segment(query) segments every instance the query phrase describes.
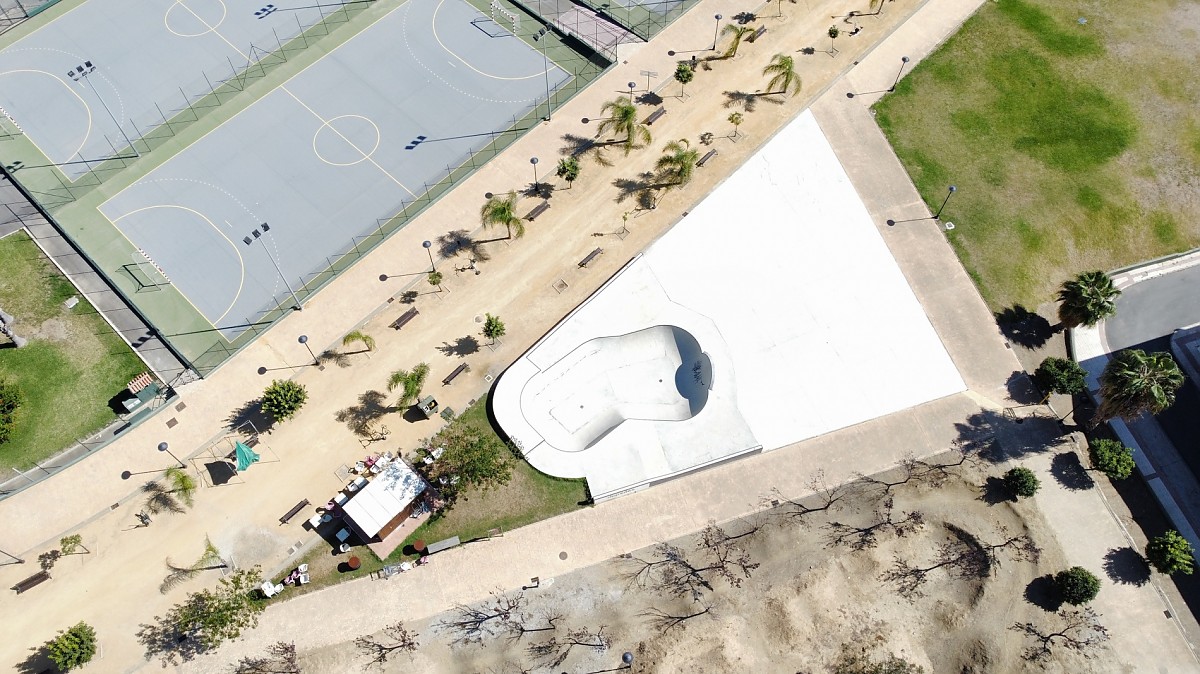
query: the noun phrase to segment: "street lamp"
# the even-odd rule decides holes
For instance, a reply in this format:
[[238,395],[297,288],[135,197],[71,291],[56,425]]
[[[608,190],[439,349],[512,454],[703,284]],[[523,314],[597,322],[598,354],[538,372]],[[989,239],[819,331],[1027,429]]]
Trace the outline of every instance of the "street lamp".
[[308,345],[308,339],[307,335],[302,335],[298,337],[298,342],[304,345],[312,357],[314,362],[313,365],[319,366],[319,361],[315,355],[312,350]]
[[546,27],[543,27],[533,35],[533,39],[541,44],[544,63],[544,76],[547,101],[546,100],[547,110],[544,121],[551,121],[552,108],[551,93],[549,81],[549,64],[546,52],[546,36],[550,30]]
[[716,22],[716,26],[714,31],[714,35],[713,46],[711,50],[715,51],[717,46],[717,41],[719,36],[720,24],[723,17],[721,14],[716,14],[715,17]]
[[[302,307],[294,290],[281,270],[274,257],[263,241],[262,246],[268,257],[272,263],[278,274],[285,284],[293,298],[294,304],[293,308],[297,311],[301,311]],[[249,236],[243,237],[244,245],[251,246],[254,240],[259,240],[263,233],[271,231],[268,223],[265,222],[261,224],[262,231],[255,229],[252,232],[253,239]]]
[[436,272],[436,266],[434,260],[432,256],[431,249],[432,244],[430,240],[425,240],[422,244],[423,248],[425,248],[429,256],[431,264],[431,273]]
[[84,64],[78,66],[72,71],[68,73],[74,81],[79,82],[87,80],[90,87],[102,105],[128,145],[135,155],[140,157],[140,154],[130,140],[122,126],[117,121],[111,110],[104,99],[96,88],[90,81],[89,75],[96,71],[96,66],[90,61],[85,61]]
[[631,105],[633,102],[633,98],[634,90],[636,86],[636,83],[631,81],[626,84],[630,88],[629,98]]
[[537,157],[533,157],[529,160],[533,168],[533,174],[534,176],[533,189],[536,194],[538,191],[539,184],[537,171],[537,167],[539,160]]
[[175,461],[179,463],[179,468],[184,468],[187,466],[182,461],[171,452],[170,452],[168,443],[164,441],[158,445],[158,451],[165,452],[172,457]]
[[902,63],[892,86],[888,90],[888,92],[894,92],[896,87],[905,67],[909,62],[910,60],[908,56],[903,56],[901,60]]
[[946,196],[940,207],[934,215],[932,219],[939,219],[943,209],[950,198],[956,191],[956,186],[950,185]]

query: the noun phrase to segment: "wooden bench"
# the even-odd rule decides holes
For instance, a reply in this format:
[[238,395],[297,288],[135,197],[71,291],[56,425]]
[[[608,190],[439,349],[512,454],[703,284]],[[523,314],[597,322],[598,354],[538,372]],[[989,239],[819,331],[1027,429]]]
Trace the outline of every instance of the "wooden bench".
[[647,126],[651,125],[656,121],[666,114],[665,106],[661,106],[648,116],[644,122]]
[[21,581],[12,587],[16,594],[20,594],[52,578],[48,571],[41,571]]
[[752,35],[747,38],[747,42],[752,43],[766,33],[768,29],[767,26],[763,25],[758,28]]
[[395,321],[389,325],[394,329],[398,330],[402,328],[410,321],[420,313],[415,307],[411,308],[395,320]]
[[525,218],[531,222],[550,208],[550,202],[547,200],[544,201],[531,210]]
[[291,508],[286,514],[279,519],[280,525],[286,525],[293,517],[310,504],[309,500],[304,499]]
[[455,368],[447,377],[442,380],[443,386],[448,385],[460,374],[469,370],[469,367],[467,363],[462,363]]
[[587,265],[604,252],[602,248],[597,247],[578,263],[578,266],[582,268],[587,267]]
[[697,162],[696,167],[702,167],[711,159],[719,153],[716,149],[713,149],[708,152]]

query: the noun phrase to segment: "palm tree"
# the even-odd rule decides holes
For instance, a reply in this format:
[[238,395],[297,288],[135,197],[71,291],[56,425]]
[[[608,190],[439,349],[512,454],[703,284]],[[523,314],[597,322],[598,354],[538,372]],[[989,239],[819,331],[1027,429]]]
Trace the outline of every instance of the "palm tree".
[[194,504],[194,496],[197,486],[195,479],[182,469],[175,467],[164,470],[163,477],[170,484],[163,484],[157,481],[152,481],[143,486],[143,492],[147,494],[145,509],[154,515],[162,512],[181,513]]
[[626,156],[631,150],[644,146],[636,144],[639,140],[645,144],[651,143],[652,139],[649,129],[639,121],[636,105],[623,98],[618,98],[604,104],[601,111],[608,117],[600,121],[598,128],[598,133],[602,134],[610,131],[624,137]]
[[516,214],[518,198],[516,191],[510,191],[505,197],[491,196],[480,210],[481,223],[485,226],[495,226],[502,225],[506,226],[509,239],[522,237],[525,232],[525,228],[522,219]]
[[204,551],[200,558],[190,566],[182,567],[174,565],[170,558],[165,559],[169,572],[160,585],[160,592],[165,594],[178,585],[196,576],[200,571],[227,568],[228,564],[222,557],[220,552],[206,535]]
[[663,151],[663,155],[657,160],[655,167],[659,172],[660,177],[668,182],[668,186],[685,185],[692,179],[699,156],[698,150],[690,147],[690,143],[685,138],[667,144]]
[[399,370],[392,373],[389,379],[387,386],[389,393],[397,388],[402,388],[401,396],[398,402],[398,406],[403,408],[415,402],[420,395],[430,368],[426,363],[420,363],[411,371]]
[[1178,390],[1184,382],[1184,377],[1172,356],[1166,352],[1147,353],[1139,349],[1130,349],[1118,353],[1108,363],[1100,378],[1100,393],[1102,400],[1091,425],[1095,427],[1100,423],[1114,418],[1133,419],[1146,412],[1157,414],[1172,406]]
[[367,351],[373,351],[376,345],[374,338],[368,334],[359,330],[355,330],[344,336],[342,342],[342,346],[348,346],[356,342],[362,343]]
[[730,23],[725,26],[721,33],[732,36],[732,40],[730,44],[722,55],[721,59],[729,59],[735,57],[741,42],[744,38],[753,33],[753,28]]
[[[796,72],[793,57],[780,53],[774,56],[770,64],[763,69],[763,76],[772,76],[767,85],[766,95],[778,93],[785,94],[789,92],[794,96],[800,92],[802,84],[801,79]],[[772,91],[778,87],[779,91]]]
[[1093,327],[1100,321],[1115,314],[1116,309],[1115,300],[1122,293],[1114,286],[1110,276],[1099,270],[1081,273],[1073,279],[1063,283],[1057,297],[1060,302],[1058,313],[1062,325],[1068,329],[1080,326]]

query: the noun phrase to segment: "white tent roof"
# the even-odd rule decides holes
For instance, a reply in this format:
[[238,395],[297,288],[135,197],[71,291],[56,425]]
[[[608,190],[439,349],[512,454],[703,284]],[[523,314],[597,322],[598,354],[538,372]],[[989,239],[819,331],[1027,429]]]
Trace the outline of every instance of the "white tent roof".
[[380,473],[343,506],[343,511],[366,536],[373,537],[426,489],[427,485],[421,477],[400,460],[394,460]]

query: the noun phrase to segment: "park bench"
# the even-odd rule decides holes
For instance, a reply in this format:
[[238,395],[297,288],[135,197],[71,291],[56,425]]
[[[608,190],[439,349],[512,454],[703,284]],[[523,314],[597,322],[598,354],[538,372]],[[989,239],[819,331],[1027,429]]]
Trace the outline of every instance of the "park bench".
[[702,167],[711,159],[719,153],[716,149],[713,149],[708,152],[697,162],[696,167]]
[[395,320],[395,321],[389,325],[394,329],[398,330],[402,328],[410,321],[420,313],[415,307],[411,308]]
[[310,504],[309,500],[305,499],[298,503],[279,519],[281,525],[287,524],[293,517]]
[[747,38],[747,42],[753,43],[759,38],[767,32],[767,26],[763,25],[758,28],[752,35]]
[[436,542],[427,546],[425,553],[431,555],[457,546],[461,544],[460,540],[458,536],[456,536]]
[[661,106],[652,113],[647,117],[644,123],[648,126],[652,124],[666,114],[665,106]]
[[531,212],[525,218],[531,222],[550,208],[550,204],[548,200],[544,200],[544,201],[531,210]]
[[51,577],[48,571],[41,571],[19,582],[11,588],[18,594],[20,594],[50,579]]
[[604,252],[602,248],[597,247],[578,263],[578,266],[582,268],[587,267],[587,265]]
[[462,363],[455,368],[449,375],[442,380],[442,385],[448,385],[460,374],[469,370],[469,367],[467,363]]

